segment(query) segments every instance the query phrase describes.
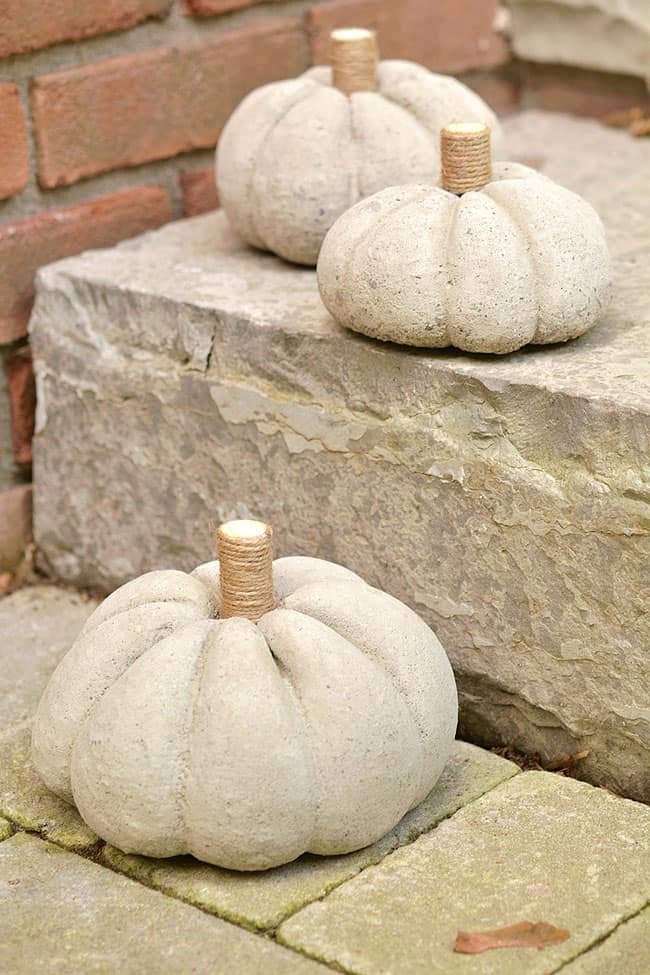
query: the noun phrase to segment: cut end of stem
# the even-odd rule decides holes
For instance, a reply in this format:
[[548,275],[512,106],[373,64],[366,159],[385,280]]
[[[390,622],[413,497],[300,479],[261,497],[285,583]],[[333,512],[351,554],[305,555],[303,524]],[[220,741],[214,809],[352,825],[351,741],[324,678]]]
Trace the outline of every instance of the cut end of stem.
[[377,90],[377,75],[378,53],[376,34],[372,31],[360,28],[344,28],[331,31],[331,61],[333,76],[333,85],[348,96],[356,92]]
[[479,190],[492,180],[492,161],[489,126],[483,123],[471,122],[453,122],[441,129],[441,184],[443,188],[458,195],[471,191]]
[[256,622],[266,613],[274,608],[272,568],[272,528],[262,522],[251,520],[235,520],[222,524],[217,531],[217,552],[220,563],[221,618],[242,617]]

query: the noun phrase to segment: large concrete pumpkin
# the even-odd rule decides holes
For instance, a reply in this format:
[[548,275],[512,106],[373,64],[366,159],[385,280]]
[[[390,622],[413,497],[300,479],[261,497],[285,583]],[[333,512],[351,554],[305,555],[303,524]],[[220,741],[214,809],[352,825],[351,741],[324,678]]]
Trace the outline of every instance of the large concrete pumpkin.
[[457,696],[450,664],[434,633],[405,604],[373,588],[342,566],[311,558],[284,558],[271,563],[270,529],[256,522],[232,522],[219,529],[221,563],[207,563],[189,574],[177,571],[153,571],[121,587],[98,607],[52,677],[39,706],[33,733],[33,758],[43,780],[55,793],[76,804],[85,821],[103,838],[123,850],[158,857],[189,853],[204,861],[239,870],[265,869],[292,860],[305,851],[321,854],[344,853],[370,844],[388,831],[431,790],[449,757],[457,722]]
[[349,30],[333,32],[332,67],[315,67],[297,79],[271,83],[249,94],[227,122],[218,145],[216,168],[220,201],[233,227],[246,242],[297,263],[315,266],[325,233],[345,210],[365,197],[394,184],[435,178],[439,171],[438,143],[440,127],[457,117],[489,123],[497,133],[499,125],[492,111],[476,94],[452,77],[434,74],[413,62],[394,60],[377,63],[374,36],[369,31]]
[[339,324],[379,339],[417,346],[438,348],[449,346],[476,353],[508,353],[528,343],[542,344],[563,342],[583,334],[599,320],[608,299],[611,276],[610,261],[603,226],[596,212],[585,200],[532,169],[516,163],[491,163],[488,131],[483,125],[457,124],[444,129],[442,186],[429,182],[388,188],[359,203],[336,222],[323,244],[318,265],[318,281],[323,302]]

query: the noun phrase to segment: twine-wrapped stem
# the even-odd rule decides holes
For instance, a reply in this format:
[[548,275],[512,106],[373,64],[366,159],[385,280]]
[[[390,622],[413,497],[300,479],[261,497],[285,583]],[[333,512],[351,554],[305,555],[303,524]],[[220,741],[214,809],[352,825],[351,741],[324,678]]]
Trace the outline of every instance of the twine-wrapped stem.
[[492,179],[492,164],[489,127],[482,123],[460,123],[451,123],[441,130],[441,184],[444,189],[459,195],[474,190],[479,190]]
[[346,28],[332,31],[330,36],[331,46],[331,62],[333,78],[333,85],[346,95],[361,91],[377,91],[377,77],[378,49],[375,35],[373,31],[357,28]]
[[272,568],[272,529],[262,522],[246,520],[235,520],[221,525],[217,531],[217,552],[220,564],[221,618],[244,617],[256,623],[266,613],[274,608]]

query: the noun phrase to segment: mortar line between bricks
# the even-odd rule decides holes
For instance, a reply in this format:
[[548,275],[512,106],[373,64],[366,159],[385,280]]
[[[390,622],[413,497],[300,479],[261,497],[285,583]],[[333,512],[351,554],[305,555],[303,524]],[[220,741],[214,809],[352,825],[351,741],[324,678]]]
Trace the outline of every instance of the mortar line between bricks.
[[621,918],[613,927],[580,951],[570,958],[561,963],[558,967],[549,972],[549,975],[554,975],[585,955],[589,954],[593,950],[606,942],[619,928],[639,915],[650,906],[650,900],[648,900],[637,910]]

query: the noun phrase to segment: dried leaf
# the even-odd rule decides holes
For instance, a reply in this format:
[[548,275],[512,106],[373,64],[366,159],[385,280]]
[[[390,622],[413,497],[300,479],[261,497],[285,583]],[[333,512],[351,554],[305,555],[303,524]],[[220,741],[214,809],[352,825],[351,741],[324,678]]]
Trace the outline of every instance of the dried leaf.
[[14,583],[14,575],[10,572],[0,573],[0,597],[9,594],[12,590]]
[[639,106],[635,106],[630,108],[610,113],[604,116],[601,120],[604,124],[612,127],[627,128],[644,117],[644,109]]
[[544,765],[545,770],[550,771],[554,771],[566,769],[572,770],[574,763],[584,759],[590,754],[590,749],[585,749],[574,754],[564,756]]
[[637,137],[650,136],[650,118],[646,117],[647,118],[640,119],[634,122],[629,126],[628,130],[633,136]]
[[521,947],[530,947],[540,949],[563,942],[569,938],[569,931],[545,922],[535,922],[523,921],[513,925],[484,932],[459,932],[454,946],[454,952],[469,954],[475,954],[496,948]]

